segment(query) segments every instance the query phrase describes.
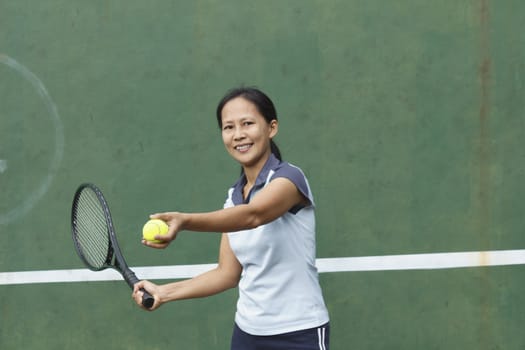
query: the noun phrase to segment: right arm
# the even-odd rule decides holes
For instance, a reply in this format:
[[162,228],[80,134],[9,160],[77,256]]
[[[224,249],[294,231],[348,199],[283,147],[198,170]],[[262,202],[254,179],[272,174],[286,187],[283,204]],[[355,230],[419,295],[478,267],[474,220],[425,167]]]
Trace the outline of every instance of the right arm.
[[163,304],[167,302],[184,299],[207,297],[237,286],[241,276],[242,268],[234,254],[230,246],[227,234],[223,233],[221,239],[218,266],[214,269],[190,279],[162,285],[157,285],[145,280],[139,282],[135,284],[132,296],[138,305],[142,306],[142,293],[139,289],[143,288],[151,294],[155,300],[153,307],[149,310],[155,310]]
[[250,229],[266,224],[276,219],[284,214],[297,204],[309,205],[309,201],[298,189],[290,179],[280,177],[273,180],[253,197],[249,203],[236,205],[228,208],[205,213],[192,213],[170,212],[151,215],[151,219],[160,219],[168,223],[169,227],[167,234],[154,236],[160,243],[143,240],[143,244],[149,247],[160,249],[166,248],[175,237],[179,231],[185,230],[201,232],[233,232]]

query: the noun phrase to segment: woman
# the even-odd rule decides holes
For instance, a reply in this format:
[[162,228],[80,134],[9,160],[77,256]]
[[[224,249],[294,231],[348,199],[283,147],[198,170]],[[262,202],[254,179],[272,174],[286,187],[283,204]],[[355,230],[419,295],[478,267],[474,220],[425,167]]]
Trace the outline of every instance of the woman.
[[142,242],[147,246],[161,249],[167,247],[180,230],[212,232],[223,232],[220,247],[219,260],[217,268],[188,280],[162,285],[156,285],[148,281],[141,281],[134,286],[133,297],[140,307],[143,287],[156,299],[152,311],[168,301],[209,296],[239,286],[239,293],[231,349],[239,350],[260,349],[328,349],[329,337],[329,317],[324,303],[315,265],[315,222],[313,197],[306,178],[300,169],[281,160],[280,153],[273,140],[278,130],[277,114],[272,101],[259,89],[242,87],[228,91],[217,107],[217,117],[225,147],[230,155],[242,165],[241,177],[229,190],[224,209],[206,213],[189,213],[171,212],[152,215],[151,218],[165,220],[169,226],[168,235],[155,237],[162,243]]

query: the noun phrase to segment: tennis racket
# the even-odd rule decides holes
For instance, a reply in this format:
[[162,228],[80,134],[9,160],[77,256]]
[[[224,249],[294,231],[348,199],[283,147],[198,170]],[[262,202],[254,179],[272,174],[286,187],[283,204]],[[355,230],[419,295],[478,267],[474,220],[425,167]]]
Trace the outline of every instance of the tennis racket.
[[[71,221],[72,227],[72,236],[75,248],[80,258],[89,269],[93,271],[100,271],[108,268],[112,268],[119,272],[127,283],[132,288],[139,280],[135,274],[128,266],[122,254],[118,244],[108,205],[100,189],[91,183],[86,183],[79,186],[75,193],[72,205]],[[153,306],[154,298],[142,288],[143,294],[142,305],[148,309]]]

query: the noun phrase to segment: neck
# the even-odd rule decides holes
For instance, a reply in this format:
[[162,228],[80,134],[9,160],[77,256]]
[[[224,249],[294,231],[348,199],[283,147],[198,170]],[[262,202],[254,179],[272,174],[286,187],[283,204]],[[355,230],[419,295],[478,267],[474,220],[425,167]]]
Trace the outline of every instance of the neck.
[[271,151],[267,156],[262,158],[259,162],[253,165],[249,166],[244,165],[243,167],[244,175],[245,175],[248,187],[250,187],[254,185],[260,172],[261,172],[264,166],[268,160],[271,154]]
[[244,174],[246,178],[247,184],[250,187],[254,185],[256,181],[257,177],[262,169],[262,168],[264,165],[263,163],[263,166],[257,168],[253,167],[245,168],[247,167],[242,168],[244,169]]

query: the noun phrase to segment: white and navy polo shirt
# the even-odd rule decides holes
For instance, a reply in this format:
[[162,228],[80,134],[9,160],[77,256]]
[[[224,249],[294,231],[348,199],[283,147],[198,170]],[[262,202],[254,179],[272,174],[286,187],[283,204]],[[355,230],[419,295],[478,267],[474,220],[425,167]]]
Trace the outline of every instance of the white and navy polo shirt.
[[314,200],[307,179],[300,169],[286,162],[281,162],[272,154],[261,171],[246,201],[243,199],[242,190],[247,181],[244,176],[229,190],[225,208],[249,202],[264,187],[275,178],[283,177],[289,179],[310,202],[309,206],[292,208],[286,214],[271,222],[253,229],[228,233],[229,243],[243,269],[239,287],[239,296],[235,318],[236,324],[245,332],[254,335],[274,335],[321,326],[330,320],[324,302],[315,264],[315,229]]

